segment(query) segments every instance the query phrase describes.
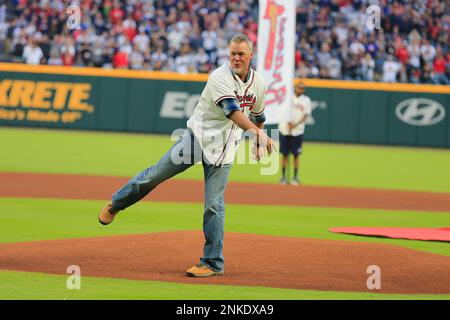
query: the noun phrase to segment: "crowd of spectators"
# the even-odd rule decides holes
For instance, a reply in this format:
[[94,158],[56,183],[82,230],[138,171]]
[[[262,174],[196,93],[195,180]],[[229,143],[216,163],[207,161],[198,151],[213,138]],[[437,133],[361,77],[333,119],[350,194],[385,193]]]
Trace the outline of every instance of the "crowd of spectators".
[[[0,0],[0,50],[2,60],[38,64],[171,71],[182,73],[207,73],[228,60],[227,42],[233,35],[240,32],[246,34],[257,44],[258,18],[258,0],[82,0],[78,2],[66,0]],[[449,37],[450,31],[450,9],[446,4],[446,0],[376,0],[297,0],[297,19],[295,63],[297,77],[395,82],[450,84],[450,66]],[[367,26],[367,7],[374,3],[381,8],[380,29],[370,30]],[[79,29],[72,29],[68,27],[66,10],[72,3],[80,7]]]

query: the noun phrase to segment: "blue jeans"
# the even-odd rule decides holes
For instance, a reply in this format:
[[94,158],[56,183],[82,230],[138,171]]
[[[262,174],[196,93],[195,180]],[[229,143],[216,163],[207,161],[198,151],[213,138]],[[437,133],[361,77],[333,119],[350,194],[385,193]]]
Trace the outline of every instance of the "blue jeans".
[[132,205],[144,197],[161,183],[177,174],[182,172],[189,168],[197,162],[202,161],[204,172],[204,186],[205,190],[203,224],[203,228],[205,239],[204,254],[200,261],[203,264],[216,271],[223,271],[224,267],[223,247],[224,231],[224,219],[225,213],[224,194],[229,174],[231,168],[231,164],[226,164],[222,166],[216,166],[208,162],[204,157],[199,143],[189,128],[184,133],[166,154],[165,153],[158,163],[146,169],[134,177],[114,194],[112,198],[112,206],[114,210],[123,210]]

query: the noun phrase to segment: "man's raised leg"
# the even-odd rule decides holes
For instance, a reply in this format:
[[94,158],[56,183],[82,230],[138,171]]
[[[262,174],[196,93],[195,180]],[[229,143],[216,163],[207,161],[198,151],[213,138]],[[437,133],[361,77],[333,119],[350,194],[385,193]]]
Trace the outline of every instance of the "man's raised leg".
[[186,130],[184,134],[160,160],[158,163],[142,171],[130,180],[113,195],[112,202],[108,203],[102,210],[99,216],[100,223],[106,225],[112,222],[115,216],[118,212],[127,208],[140,200],[160,184],[166,180],[187,169],[197,162],[199,157],[201,158],[201,150],[198,156],[198,147],[191,131]]

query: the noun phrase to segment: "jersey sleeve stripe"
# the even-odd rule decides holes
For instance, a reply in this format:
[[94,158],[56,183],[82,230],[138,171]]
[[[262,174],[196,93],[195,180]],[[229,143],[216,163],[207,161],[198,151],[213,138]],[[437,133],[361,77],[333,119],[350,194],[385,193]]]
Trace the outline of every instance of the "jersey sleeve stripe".
[[228,98],[232,98],[236,99],[236,96],[226,95],[224,96],[222,96],[218,98],[215,102],[216,106],[221,100]]

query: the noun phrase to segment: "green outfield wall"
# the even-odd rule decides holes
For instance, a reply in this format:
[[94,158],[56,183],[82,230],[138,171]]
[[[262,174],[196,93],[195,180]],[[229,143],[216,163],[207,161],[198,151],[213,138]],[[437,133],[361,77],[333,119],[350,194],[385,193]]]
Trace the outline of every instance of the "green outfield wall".
[[[122,70],[110,70],[5,64],[0,64],[0,126],[20,126],[160,133],[171,133],[174,129],[185,127],[186,121],[196,105],[208,76]],[[313,101],[313,112],[308,121],[305,136],[306,140],[316,141],[444,147],[450,147],[450,88],[446,86],[373,83],[305,79],[306,93]]]

